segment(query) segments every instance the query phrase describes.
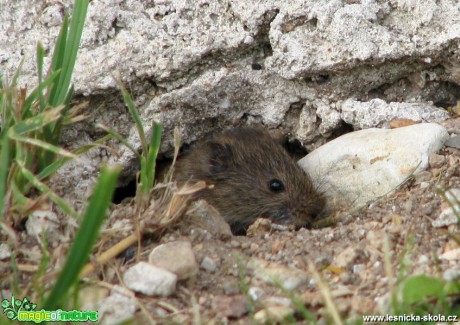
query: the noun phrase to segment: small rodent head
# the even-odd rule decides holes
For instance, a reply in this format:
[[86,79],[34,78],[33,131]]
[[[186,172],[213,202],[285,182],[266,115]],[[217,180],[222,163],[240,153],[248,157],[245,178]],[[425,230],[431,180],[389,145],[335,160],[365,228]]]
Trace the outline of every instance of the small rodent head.
[[276,223],[285,224],[293,224],[297,226],[308,226],[320,216],[324,208],[325,202],[323,195],[316,190],[309,177],[289,156],[279,142],[275,141],[268,132],[261,128],[245,127],[226,131],[197,147],[178,164],[178,182],[184,182],[190,180],[203,180],[215,187],[197,193],[197,197],[205,199],[218,210],[231,226],[234,233],[241,233],[259,217],[266,217]]

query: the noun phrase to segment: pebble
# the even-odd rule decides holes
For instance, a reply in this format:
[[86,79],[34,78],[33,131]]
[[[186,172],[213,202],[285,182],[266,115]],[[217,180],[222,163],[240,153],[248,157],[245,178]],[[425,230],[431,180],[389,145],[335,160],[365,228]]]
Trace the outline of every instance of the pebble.
[[446,128],[449,133],[454,134],[460,134],[460,117],[456,117],[458,118],[453,118],[440,122],[441,126],[442,125]]
[[460,136],[458,135],[455,136],[450,138],[446,141],[445,145],[451,147],[455,148],[460,149]]
[[446,160],[444,156],[442,155],[436,154],[434,153],[429,156],[429,164],[431,168],[440,168],[444,164]]
[[353,261],[357,255],[357,252],[355,247],[348,247],[334,258],[334,265],[339,267],[346,268],[349,264],[353,262]]
[[259,287],[250,287],[248,291],[248,295],[252,298],[251,299],[255,301],[259,301],[265,294],[264,290]]
[[233,248],[239,248],[241,245],[239,241],[235,240],[231,240],[230,242],[230,246]]
[[[79,305],[81,310],[97,310],[101,304],[101,302],[109,297],[110,291],[108,288],[100,286],[94,285],[90,285],[82,288],[78,291],[78,299]],[[127,292],[129,296],[133,296],[132,292],[128,290],[123,288],[125,292]],[[123,287],[118,287],[121,288]]]
[[233,237],[229,225],[215,208],[210,205],[204,200],[199,200],[192,203],[192,206],[187,213],[188,217],[200,228],[205,230],[214,237],[226,240]]
[[445,198],[449,203],[444,202],[443,206],[445,207],[440,214],[437,219],[432,222],[433,227],[444,227],[455,224],[459,223],[460,209],[460,205],[457,203],[460,202],[460,189],[456,188],[453,188],[445,191]]
[[149,262],[151,264],[167,270],[176,274],[179,280],[190,278],[197,274],[198,270],[198,265],[190,242],[186,241],[177,241],[173,242],[170,242],[160,245],[153,249],[149,256]]
[[0,260],[2,260],[7,259],[11,257],[11,251],[9,245],[5,243],[1,243],[0,246]]
[[416,183],[427,182],[431,180],[433,176],[433,174],[429,171],[425,170],[427,171],[422,171],[418,173],[415,175],[415,179]]
[[200,267],[205,270],[211,273],[213,273],[216,271],[217,267],[217,262],[213,259],[207,256],[206,255],[203,259],[201,264]]
[[432,221],[432,226],[437,228],[444,227],[454,224],[457,224],[459,219],[458,220],[458,215],[460,215],[460,206],[456,206],[455,209],[455,213],[453,208],[449,207],[443,210],[436,220]]
[[456,261],[460,260],[460,248],[455,248],[457,249],[452,249],[447,251],[438,257],[441,259],[442,259],[450,261]]
[[249,261],[248,267],[254,271],[254,276],[259,279],[265,282],[275,284],[279,284],[285,289],[289,290],[293,290],[302,284],[307,283],[308,279],[306,273],[298,269],[288,268],[282,265],[276,263],[270,262],[261,259],[253,258]]
[[145,262],[140,262],[130,268],[124,273],[123,278],[124,282],[128,288],[137,292],[150,296],[158,295],[161,296],[168,296],[174,293],[176,288],[177,275],[169,271]]
[[268,296],[270,297],[265,297],[267,298],[263,300],[262,304],[266,306],[292,306],[293,303],[291,299],[287,297],[275,296]]
[[225,294],[228,295],[234,295],[240,293],[240,289],[238,283],[237,283],[233,281],[225,281],[223,284],[223,289]]
[[430,184],[429,182],[421,182],[420,184],[420,188],[423,189],[427,188],[431,185]]
[[213,309],[222,316],[234,318],[239,318],[243,316],[249,312],[248,303],[246,296],[242,295],[235,295],[233,296],[218,296],[214,297],[213,302]]
[[345,134],[321,146],[299,161],[299,165],[310,174],[314,181],[324,185],[324,191],[328,197],[329,201],[334,203],[337,207],[349,208],[360,207],[373,200],[393,190],[413,173],[422,171],[427,168],[430,155],[437,152],[442,147],[449,136],[445,128],[436,123],[423,123],[395,129],[366,129]]
[[419,256],[419,257],[417,261],[418,264],[426,264],[429,260],[429,259],[426,255],[423,255]]
[[48,234],[55,232],[58,228],[59,224],[59,220],[57,216],[53,211],[47,210],[37,210],[32,213],[28,218],[26,224],[26,228],[28,235],[33,236],[39,236],[44,232]]
[[128,290],[120,286],[115,286],[112,290],[111,295],[105,299],[101,301],[98,311],[99,319],[101,320],[101,324],[107,325],[112,324],[118,324],[129,320],[133,318],[137,308],[137,304],[136,299],[132,293]]
[[443,279],[447,281],[456,281],[460,280],[460,269],[447,269],[443,274]]
[[293,316],[294,312],[292,308],[285,306],[271,306],[254,313],[254,320],[259,324],[265,324],[269,323],[270,324],[283,323],[283,321],[289,317]]

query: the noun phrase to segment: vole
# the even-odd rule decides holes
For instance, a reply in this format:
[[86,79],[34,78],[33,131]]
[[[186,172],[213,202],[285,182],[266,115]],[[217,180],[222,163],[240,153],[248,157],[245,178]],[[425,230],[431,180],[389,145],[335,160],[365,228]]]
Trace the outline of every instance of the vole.
[[249,225],[253,223],[258,217],[266,217],[279,224],[292,224],[296,226],[308,226],[321,215],[325,205],[324,196],[316,189],[308,175],[292,160],[279,141],[275,140],[268,131],[260,127],[240,127],[225,131],[199,144],[177,162],[175,174],[176,181],[180,184],[202,180],[212,187],[195,193],[195,199],[204,199],[210,204],[215,207],[230,225],[234,234],[244,234]]

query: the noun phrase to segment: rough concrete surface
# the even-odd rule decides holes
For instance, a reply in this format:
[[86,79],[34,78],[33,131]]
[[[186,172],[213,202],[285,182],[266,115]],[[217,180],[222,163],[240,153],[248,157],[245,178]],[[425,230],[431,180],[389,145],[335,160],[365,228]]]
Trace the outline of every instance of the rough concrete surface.
[[[460,4],[453,0],[330,1],[326,0],[254,1],[238,0],[206,1],[160,0],[150,1],[128,0],[96,0],[91,2],[73,78],[78,100],[90,100],[89,112],[95,112],[88,120],[67,130],[64,139],[72,147],[92,142],[104,133],[94,127],[97,121],[114,128],[134,142],[138,139],[111,74],[118,72],[132,93],[148,130],[153,118],[165,124],[165,132],[162,153],[168,156],[172,154],[172,129],[176,126],[181,129],[185,143],[190,143],[215,130],[240,124],[261,123],[270,128],[278,128],[310,150],[319,146],[332,136],[345,132],[340,109],[342,102],[349,99],[365,102],[377,98],[390,102],[430,102],[439,109],[454,105],[460,93],[459,45],[460,41]],[[51,52],[65,12],[71,12],[73,1],[0,1],[0,69],[5,77],[11,76],[24,58],[22,84],[35,84],[35,51],[38,40]],[[75,162],[66,167],[65,176],[74,185],[62,184],[63,188],[86,187],[96,175],[100,162],[105,160],[118,161],[126,168],[126,173],[132,175],[136,168],[132,155],[122,147],[117,157],[99,148],[81,162]],[[80,198],[89,194],[83,191]]]

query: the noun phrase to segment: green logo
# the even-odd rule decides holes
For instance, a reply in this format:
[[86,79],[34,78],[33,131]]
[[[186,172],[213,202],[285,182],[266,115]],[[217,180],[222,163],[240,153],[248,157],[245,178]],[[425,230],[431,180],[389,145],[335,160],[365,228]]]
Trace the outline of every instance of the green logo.
[[32,322],[39,323],[47,321],[50,322],[86,322],[90,321],[94,322],[98,321],[98,311],[82,311],[78,310],[64,311],[60,309],[52,311],[48,311],[43,309],[39,310],[35,310],[36,304],[32,303],[26,297],[22,300],[16,298],[12,295],[11,300],[5,299],[1,302],[1,306],[3,309],[3,314],[5,314],[8,319],[21,322]]
[[36,304],[31,303],[26,297],[22,301],[12,296],[10,301],[9,302],[6,298],[2,301],[1,305],[3,309],[3,313],[7,315],[5,316],[11,320],[16,320],[18,319],[18,315],[20,311],[28,311],[26,312],[32,311],[36,308]]

